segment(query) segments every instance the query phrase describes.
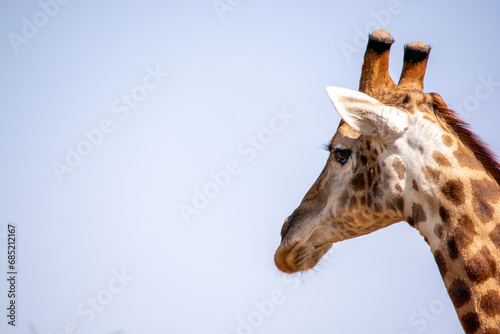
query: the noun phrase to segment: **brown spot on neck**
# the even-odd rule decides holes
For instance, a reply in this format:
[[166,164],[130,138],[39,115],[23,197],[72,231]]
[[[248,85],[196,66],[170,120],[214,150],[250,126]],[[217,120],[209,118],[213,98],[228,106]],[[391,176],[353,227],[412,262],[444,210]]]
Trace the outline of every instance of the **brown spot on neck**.
[[449,225],[450,223],[450,214],[448,210],[442,206],[440,206],[439,209],[439,214],[444,224]]
[[434,151],[432,157],[436,162],[439,165],[443,167],[450,167],[451,165],[451,164],[447,158],[440,152],[438,151]]
[[498,224],[489,235],[490,238],[499,251],[500,249],[500,224]]
[[481,196],[488,200],[489,202],[494,203],[500,200],[500,187],[494,182],[487,178],[479,180],[471,180],[471,184],[474,196]]
[[480,327],[480,323],[478,314],[475,312],[468,312],[460,318],[460,320],[464,329],[466,334],[473,334],[477,332]]
[[458,258],[459,254],[459,252],[456,241],[454,237],[451,237],[447,242],[448,254],[452,260],[454,260]]
[[500,198],[500,190],[498,186],[494,182],[486,178],[482,180],[471,180],[471,186],[474,198],[473,203],[474,210],[479,219],[484,223],[486,223],[492,220],[494,214],[494,210],[490,203],[496,203]]
[[453,152],[454,156],[461,167],[468,168],[476,170],[482,170],[482,168],[481,164],[480,164],[472,153],[465,150],[466,149],[462,147]]
[[434,257],[436,262],[438,266],[438,268],[442,277],[444,278],[446,274],[448,269],[447,266],[445,259],[441,252],[438,249],[436,252],[435,250]]
[[437,184],[439,181],[441,174],[437,169],[432,168],[428,166],[423,166],[421,170],[427,180],[431,183]]
[[418,192],[419,190],[418,184],[417,184],[416,180],[413,180],[412,183],[413,189]]
[[449,295],[456,309],[460,308],[470,301],[471,297],[471,290],[467,284],[461,279],[455,279],[449,287],[448,290]]
[[443,134],[442,136],[442,140],[445,146],[450,147],[453,145],[453,141],[452,137],[446,134]]
[[465,214],[458,218],[457,225],[454,230],[455,232],[455,237],[457,244],[459,248],[464,249],[468,247],[472,242],[476,233],[473,220],[469,216]]
[[472,281],[476,283],[480,283],[486,280],[495,276],[497,271],[496,264],[495,260],[490,251],[485,245],[481,250],[477,252],[474,256],[466,265],[466,271],[467,275]]
[[405,166],[403,164],[400,159],[396,157],[397,158],[394,158],[392,165],[397,174],[399,179],[402,180],[403,180],[405,176],[406,170]]
[[494,211],[493,207],[487,203],[484,199],[474,198],[473,204],[474,210],[475,211],[478,218],[484,223],[490,222],[493,219]]
[[425,211],[423,209],[421,204],[417,203],[413,203],[412,208],[412,216],[408,218],[408,223],[412,226],[414,226],[421,222],[425,222],[427,218],[426,215]]
[[436,224],[434,230],[434,232],[438,238],[441,238],[443,234],[443,228],[442,224]]
[[[397,210],[401,213],[403,213],[404,209],[404,200],[402,196],[396,196],[394,200],[394,204],[396,209]],[[424,214],[425,216],[425,213]]]
[[442,192],[445,197],[446,198],[455,205],[460,205],[464,203],[465,202],[465,198],[464,187],[463,182],[457,179],[455,180],[450,180],[445,183],[441,189]]
[[495,316],[500,314],[500,296],[498,292],[498,291],[493,290],[489,290],[481,299],[480,304],[481,309],[485,312],[487,316],[491,317],[495,317]]

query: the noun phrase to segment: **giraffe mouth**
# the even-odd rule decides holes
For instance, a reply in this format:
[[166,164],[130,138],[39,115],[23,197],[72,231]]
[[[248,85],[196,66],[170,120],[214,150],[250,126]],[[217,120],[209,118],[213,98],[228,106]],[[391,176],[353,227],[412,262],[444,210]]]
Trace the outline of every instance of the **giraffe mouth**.
[[332,247],[332,243],[320,245],[313,245],[296,242],[292,244],[281,244],[276,251],[274,260],[277,267],[280,271],[290,274],[311,269],[316,265],[327,251]]

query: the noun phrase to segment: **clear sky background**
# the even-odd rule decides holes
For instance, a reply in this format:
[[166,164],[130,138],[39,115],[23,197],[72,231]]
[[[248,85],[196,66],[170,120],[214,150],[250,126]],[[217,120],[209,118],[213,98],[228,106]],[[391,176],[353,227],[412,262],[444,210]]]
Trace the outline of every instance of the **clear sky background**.
[[[289,277],[277,271],[272,260],[284,218],[291,214],[320,173],[329,154],[322,149],[334,133],[340,119],[324,91],[328,85],[357,89],[368,32],[383,27],[393,35],[390,72],[396,82],[402,66],[404,44],[419,40],[432,45],[424,91],[440,93],[496,152],[500,153],[500,43],[500,2],[491,1],[227,1],[54,1],[4,1],[0,1],[0,157],[0,202],[1,332],[49,334],[74,332],[104,334],[167,333],[374,333],[405,334],[458,333],[462,331],[428,246],[417,232],[404,222],[359,238],[336,244],[317,268],[305,274]],[[7,325],[7,224],[16,225],[17,245],[16,328]]]

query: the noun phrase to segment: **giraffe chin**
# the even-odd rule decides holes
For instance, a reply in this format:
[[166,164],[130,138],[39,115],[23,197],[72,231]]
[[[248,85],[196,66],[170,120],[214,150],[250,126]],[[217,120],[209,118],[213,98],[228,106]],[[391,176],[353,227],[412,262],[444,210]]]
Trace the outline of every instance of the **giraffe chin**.
[[332,243],[316,246],[305,243],[296,243],[292,244],[281,244],[276,251],[274,259],[277,267],[282,272],[290,274],[311,269],[315,266],[326,252],[332,247]]

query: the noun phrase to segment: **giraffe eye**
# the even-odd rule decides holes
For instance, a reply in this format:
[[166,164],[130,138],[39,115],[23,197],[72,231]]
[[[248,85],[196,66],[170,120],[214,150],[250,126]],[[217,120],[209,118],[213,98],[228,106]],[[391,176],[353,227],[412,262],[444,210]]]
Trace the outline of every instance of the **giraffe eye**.
[[350,156],[351,154],[351,150],[345,149],[334,149],[332,152],[333,155],[335,160],[341,164],[344,165]]

